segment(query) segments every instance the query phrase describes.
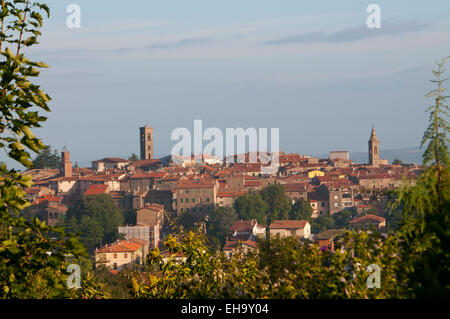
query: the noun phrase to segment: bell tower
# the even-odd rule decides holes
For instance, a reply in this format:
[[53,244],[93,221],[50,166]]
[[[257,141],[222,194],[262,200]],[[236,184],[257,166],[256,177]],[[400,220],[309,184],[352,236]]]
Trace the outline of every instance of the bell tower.
[[369,154],[369,163],[367,163],[371,166],[379,166],[380,161],[379,156],[379,142],[376,136],[375,130],[373,125],[372,130],[372,132],[370,138],[368,142]]
[[148,159],[153,159],[153,128],[146,125],[145,126],[140,128],[140,158],[141,160]]
[[66,147],[65,146],[61,153],[60,173],[60,176],[65,177],[72,177],[72,163],[70,160],[70,153]]

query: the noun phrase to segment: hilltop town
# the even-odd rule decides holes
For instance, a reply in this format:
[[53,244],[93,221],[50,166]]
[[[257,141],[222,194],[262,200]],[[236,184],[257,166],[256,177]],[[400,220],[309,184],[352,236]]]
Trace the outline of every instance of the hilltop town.
[[[236,201],[246,194],[257,194],[271,186],[281,186],[292,207],[297,203],[306,204],[310,207],[310,218],[300,220],[293,218],[278,219],[268,218],[265,224],[255,218],[243,219],[241,215],[231,226],[220,248],[227,254],[232,254],[240,246],[246,251],[257,249],[257,236],[266,237],[270,235],[291,236],[313,241],[325,249],[334,250],[334,238],[342,229],[375,227],[381,230],[386,229],[388,191],[400,187],[404,182],[412,186],[421,171],[421,166],[414,164],[393,165],[380,158],[380,143],[373,127],[368,143],[368,164],[357,164],[350,160],[348,151],[330,151],[329,158],[322,159],[295,153],[279,152],[279,166],[276,172],[269,174],[262,174],[262,163],[237,162],[229,159],[220,159],[209,154],[174,159],[170,156],[158,159],[153,158],[153,128],[147,126],[140,128],[140,159],[134,160],[112,157],[95,160],[90,168],[73,167],[68,149],[62,150],[60,169],[33,169],[24,173],[32,176],[34,186],[25,190],[28,199],[32,204],[28,211],[28,216],[37,217],[51,225],[64,225],[67,211],[83,198],[90,196],[108,195],[122,212],[135,211],[135,219],[118,226],[117,232],[122,236],[112,242],[99,242],[91,250],[96,266],[105,265],[114,272],[131,263],[143,263],[150,250],[159,246],[164,251],[163,242],[168,232],[167,219],[178,219],[187,214],[205,216],[213,214],[215,210],[226,207],[236,207]],[[344,225],[330,229],[315,229],[311,224],[325,216],[332,216],[347,212],[348,220]],[[247,161],[250,154],[244,154]]]

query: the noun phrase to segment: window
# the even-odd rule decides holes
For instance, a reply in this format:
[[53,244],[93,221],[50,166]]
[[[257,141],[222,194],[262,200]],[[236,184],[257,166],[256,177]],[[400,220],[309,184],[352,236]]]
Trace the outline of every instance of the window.
[[114,270],[117,270],[117,263],[114,263],[113,266]]
[[199,188],[198,193],[201,194],[202,192],[201,188],[200,190]]
[[334,207],[338,207],[338,203],[334,203]]
[[338,195],[334,195],[334,199],[338,199]]
[[182,199],[181,197],[180,202],[183,203],[183,198]]
[[192,202],[195,203],[195,198],[192,198]]
[[187,204],[189,201],[189,199],[187,198],[185,200]]
[[322,202],[321,205],[323,207],[325,207],[325,202]]
[[117,259],[117,254],[113,254],[113,258],[116,259]]
[[124,258],[127,258],[127,253],[124,253]]
[[210,198],[206,198],[206,201],[209,202],[210,202]]
[[181,208],[181,212],[185,211],[184,210],[184,208]]

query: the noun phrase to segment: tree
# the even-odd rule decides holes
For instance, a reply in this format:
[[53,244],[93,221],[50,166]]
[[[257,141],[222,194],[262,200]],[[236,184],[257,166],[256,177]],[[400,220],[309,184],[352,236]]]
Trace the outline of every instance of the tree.
[[130,161],[134,162],[140,159],[138,157],[134,152],[129,158]]
[[238,197],[235,202],[234,207],[240,219],[245,220],[250,220],[255,219],[261,224],[265,224],[267,220],[267,212],[269,207],[266,201],[264,201],[261,195],[256,193],[248,193]]
[[263,189],[261,193],[263,199],[267,202],[268,206],[268,220],[269,224],[272,220],[284,220],[289,218],[289,212],[291,208],[291,202],[289,197],[285,193],[283,185],[270,185]]
[[97,195],[91,195],[85,196],[75,205],[67,210],[65,224],[66,229],[72,233],[80,233],[80,240],[91,250],[100,244],[100,240],[104,244],[112,242],[118,238],[118,228],[123,222],[124,218],[119,208],[109,194],[101,194]]
[[450,204],[450,177],[448,140],[449,126],[447,120],[449,113],[449,107],[444,103],[448,97],[444,95],[443,83],[447,80],[442,77],[445,71],[444,66],[449,57],[436,63],[438,67],[432,72],[436,79],[431,81],[438,86],[425,96],[434,99],[434,104],[427,108],[429,115],[429,123],[422,140],[421,147],[425,147],[423,158],[423,172],[413,187],[405,185],[396,192],[396,198],[392,206],[392,210],[403,209],[403,215],[402,226],[399,231],[404,244],[403,251],[404,262],[409,265],[408,272],[410,286],[416,297],[450,296],[450,256],[449,252],[450,234],[449,208]]
[[400,160],[396,158],[395,158],[393,162],[391,163],[394,165],[403,165],[403,162]]
[[226,237],[231,236],[231,227],[238,217],[233,207],[229,206],[223,207],[217,207],[213,213],[210,216],[206,225],[208,237],[215,247],[222,247],[225,243]]
[[60,162],[61,160],[59,155],[58,154],[57,150],[51,151],[51,147],[49,146],[45,146],[43,150],[36,157],[33,161],[33,167],[37,169],[54,169],[59,168]]
[[335,221],[333,217],[329,214],[321,216],[320,216],[316,218],[311,221],[311,228],[313,232],[321,232],[326,231],[326,230],[335,228]]
[[306,201],[302,199],[296,201],[292,207],[289,213],[289,219],[294,220],[306,220],[310,222],[313,211],[311,205]]
[[[81,256],[87,256],[85,249],[74,236],[67,234],[61,227],[51,227],[36,219],[30,222],[16,215],[30,204],[26,199],[23,189],[32,185],[31,178],[7,167],[3,162],[0,166],[0,298],[75,298],[88,296],[86,288],[89,287],[90,296],[100,297],[105,296],[93,286],[94,282],[85,273],[81,288],[76,291],[68,289],[66,282],[68,275],[66,271],[69,263],[68,256],[76,260]],[[37,44],[37,39],[41,34],[39,30],[43,24],[42,14],[50,15],[49,7],[39,1],[25,1],[21,0],[7,1],[2,0],[0,18],[0,78],[0,148],[11,158],[27,168],[32,168],[30,151],[37,153],[44,148],[44,144],[33,134],[32,129],[39,127],[47,119],[38,112],[43,111],[50,111],[48,104],[50,97],[41,90],[39,86],[31,82],[30,78],[40,77],[39,69],[48,67],[44,62],[34,62],[25,57],[24,49]]]

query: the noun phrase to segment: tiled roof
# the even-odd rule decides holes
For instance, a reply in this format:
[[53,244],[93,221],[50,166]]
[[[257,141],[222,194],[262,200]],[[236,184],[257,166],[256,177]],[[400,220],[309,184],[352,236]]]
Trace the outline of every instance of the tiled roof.
[[59,197],[51,195],[44,195],[40,197],[35,199],[33,203],[34,204],[40,204],[47,201],[48,202],[61,202],[63,199],[63,197]]
[[236,231],[240,232],[245,231],[251,232],[253,228],[257,223],[257,221],[255,220],[248,220],[244,221],[243,220],[239,221],[235,221],[231,227],[231,231]]
[[286,229],[300,228],[304,228],[307,222],[306,220],[273,220],[269,228],[272,229],[281,229],[288,228]]
[[369,221],[384,222],[386,219],[382,217],[371,214],[367,214],[369,215],[363,216],[352,220],[351,219],[349,223],[351,224],[368,222]]
[[96,195],[103,194],[107,193],[109,186],[105,184],[93,184],[85,191],[84,195]]
[[103,253],[122,252],[135,252],[141,248],[143,244],[134,243],[136,242],[126,241],[124,240],[117,243],[109,245],[104,246],[94,252],[99,253]]

